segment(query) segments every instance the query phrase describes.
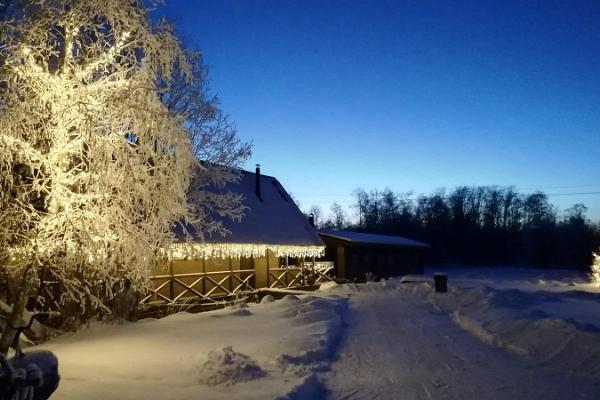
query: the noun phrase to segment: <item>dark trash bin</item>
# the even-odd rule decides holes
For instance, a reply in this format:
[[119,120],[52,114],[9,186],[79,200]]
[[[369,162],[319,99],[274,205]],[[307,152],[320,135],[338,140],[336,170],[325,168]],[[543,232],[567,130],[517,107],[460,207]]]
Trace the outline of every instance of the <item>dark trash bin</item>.
[[446,274],[440,273],[435,273],[434,276],[435,291],[439,293],[443,293],[447,292],[447,286],[448,278]]

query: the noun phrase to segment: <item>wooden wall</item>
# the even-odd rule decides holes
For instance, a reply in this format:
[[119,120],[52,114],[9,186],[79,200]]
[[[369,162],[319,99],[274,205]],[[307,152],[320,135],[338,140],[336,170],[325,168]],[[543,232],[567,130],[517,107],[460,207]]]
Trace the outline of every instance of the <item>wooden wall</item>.
[[374,274],[378,278],[385,278],[423,272],[423,268],[426,250],[421,248],[383,245],[370,245],[350,244],[344,241],[327,237],[322,237],[327,246],[323,260],[335,262],[335,276],[342,279],[363,281],[367,272]]

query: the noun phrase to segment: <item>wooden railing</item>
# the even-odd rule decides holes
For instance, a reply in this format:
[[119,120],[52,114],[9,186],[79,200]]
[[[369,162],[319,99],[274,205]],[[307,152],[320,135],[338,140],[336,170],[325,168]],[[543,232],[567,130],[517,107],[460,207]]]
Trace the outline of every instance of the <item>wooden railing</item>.
[[332,280],[331,276],[334,266],[333,262],[304,262],[302,267],[288,266],[289,267],[269,268],[269,288],[281,288],[290,289],[296,287],[309,287]]
[[312,271],[306,268],[288,267],[282,267],[280,268],[270,268],[268,272],[269,274],[269,288],[284,288],[305,287],[312,286],[313,278],[311,273]]
[[188,303],[192,301],[204,301],[211,302],[219,299],[251,293],[255,291],[254,283],[255,269],[241,269],[233,270],[175,274],[155,275],[150,278],[155,286],[148,295],[141,300],[140,304],[167,304],[172,305]]
[[322,262],[315,262],[314,265],[315,279],[314,284],[320,284],[325,282],[329,282],[333,280],[334,262],[324,261]]
[[[256,292],[256,269],[241,269],[219,271],[156,275],[151,277],[154,287],[149,294],[142,299],[140,303],[144,305],[177,305],[194,303],[212,303],[235,297],[250,295]],[[267,268],[267,287],[289,289],[303,287],[311,287],[332,280],[331,275],[333,268],[333,262],[305,262],[301,268],[296,266],[273,268]]]

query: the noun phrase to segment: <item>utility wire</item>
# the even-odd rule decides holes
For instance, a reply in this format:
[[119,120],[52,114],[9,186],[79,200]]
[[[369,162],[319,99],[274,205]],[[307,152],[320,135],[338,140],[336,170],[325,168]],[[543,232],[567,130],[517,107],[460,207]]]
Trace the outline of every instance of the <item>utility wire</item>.
[[[594,191],[590,192],[578,192],[556,193],[543,193],[549,197],[554,196],[561,196],[584,195],[600,195],[600,191]],[[322,201],[326,199],[332,199],[338,203],[352,203],[357,200],[335,200],[337,196],[322,196],[324,197],[319,197],[304,199],[304,201],[311,201],[313,202],[318,201]],[[413,199],[418,199],[419,197],[418,195],[409,196],[404,198]],[[449,196],[444,196],[445,200],[449,198]],[[348,197],[346,195],[339,197]],[[300,197],[302,196],[297,196]]]

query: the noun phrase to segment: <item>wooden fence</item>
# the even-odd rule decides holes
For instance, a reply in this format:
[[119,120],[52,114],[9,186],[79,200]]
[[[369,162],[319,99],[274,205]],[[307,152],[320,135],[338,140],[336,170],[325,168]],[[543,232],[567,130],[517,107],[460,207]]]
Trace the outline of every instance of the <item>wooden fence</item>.
[[[140,301],[141,305],[169,305],[173,306],[194,303],[212,303],[234,298],[248,296],[254,294],[258,288],[256,284],[256,269],[239,269],[233,270],[156,275],[151,278],[154,286],[150,293]],[[313,287],[324,282],[331,281],[331,275],[334,266],[332,262],[306,262],[300,267],[293,266],[274,268],[267,268],[267,288],[281,288],[288,289]]]
[[157,275],[151,277],[154,287],[148,295],[141,300],[141,304],[167,304],[172,305],[189,303],[190,301],[209,302],[223,298],[244,295],[255,291],[254,283],[255,269],[240,269],[236,270]]
[[331,281],[330,273],[333,271],[333,262],[305,262],[303,267],[291,267],[269,268],[269,288],[285,288],[289,289],[301,287],[311,287],[327,281]]
[[[147,295],[141,299],[140,306],[180,306],[194,304],[216,304],[237,299],[242,299],[254,295],[257,291],[256,279],[257,269],[230,269],[229,270],[155,275],[150,278],[154,286]],[[331,276],[334,266],[332,262],[305,262],[298,266],[291,266],[266,269],[266,288],[280,289],[309,288],[331,280]],[[36,307],[48,311],[60,311],[60,288],[56,281],[42,281],[39,286],[38,299],[44,302]],[[6,297],[6,287],[0,281],[0,297]]]

